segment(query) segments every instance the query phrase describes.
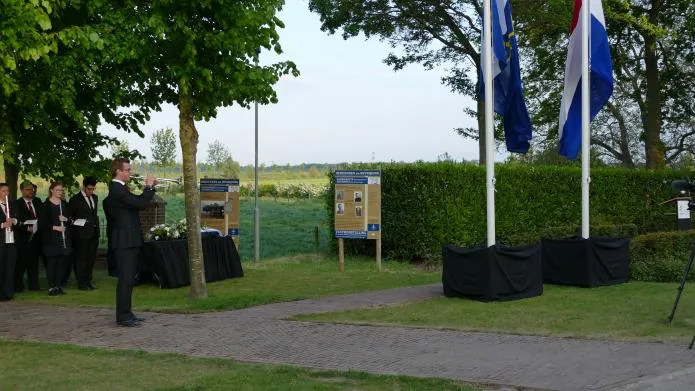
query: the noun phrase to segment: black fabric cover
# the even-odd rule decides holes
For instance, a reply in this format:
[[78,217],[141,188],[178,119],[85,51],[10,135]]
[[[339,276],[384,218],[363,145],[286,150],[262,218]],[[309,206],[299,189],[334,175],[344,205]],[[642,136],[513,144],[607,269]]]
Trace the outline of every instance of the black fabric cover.
[[[190,278],[187,243],[185,239],[179,240],[157,241],[145,242],[142,248],[142,275],[151,273],[158,282],[161,288],[175,288],[190,285]],[[244,277],[239,255],[231,237],[222,237],[202,236],[203,257],[205,268],[206,282],[212,282],[237,277]]]
[[540,243],[529,247],[510,248],[497,245],[486,248],[467,249],[451,245],[443,246],[443,270],[442,279],[444,295],[448,297],[466,297],[482,301],[505,300],[514,300],[538,296],[543,293],[541,256]]
[[584,287],[592,287],[625,283],[629,277],[629,256],[630,238],[611,238],[591,237],[587,239],[574,237],[567,239],[542,239],[543,255],[543,270],[544,282],[554,284],[568,285]]

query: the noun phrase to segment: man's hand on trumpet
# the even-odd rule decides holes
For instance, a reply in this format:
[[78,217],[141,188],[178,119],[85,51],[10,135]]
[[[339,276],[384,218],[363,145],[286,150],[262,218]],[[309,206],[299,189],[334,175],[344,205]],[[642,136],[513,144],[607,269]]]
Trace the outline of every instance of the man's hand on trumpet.
[[145,185],[151,187],[152,187],[156,186],[157,182],[155,178],[152,174],[148,174],[145,181]]

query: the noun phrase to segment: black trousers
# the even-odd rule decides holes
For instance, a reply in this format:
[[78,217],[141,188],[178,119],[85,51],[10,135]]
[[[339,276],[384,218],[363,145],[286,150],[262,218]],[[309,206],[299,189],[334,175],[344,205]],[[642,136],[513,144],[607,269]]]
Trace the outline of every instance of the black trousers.
[[49,289],[60,286],[61,281],[64,271],[65,265],[70,257],[63,255],[58,256],[46,256],[46,275]]
[[78,287],[85,287],[87,284],[92,282],[94,265],[99,241],[98,237],[94,237],[87,239],[76,239],[73,241],[74,249],[74,263],[75,271]]
[[118,280],[116,296],[116,320],[119,322],[131,319],[133,315],[132,310],[132,292],[134,285],[137,268],[138,259],[140,251],[140,247],[133,247],[129,248],[114,248],[114,256],[117,262],[117,266]]
[[15,265],[17,252],[14,244],[10,244],[8,245],[0,245],[0,301],[9,300],[13,298],[14,294]]
[[25,289],[24,282],[24,275],[26,272],[27,278],[27,284],[29,289],[34,290],[40,290],[39,277],[39,243],[36,237],[34,238],[26,244],[18,247],[17,260],[15,270],[15,292],[21,292]]

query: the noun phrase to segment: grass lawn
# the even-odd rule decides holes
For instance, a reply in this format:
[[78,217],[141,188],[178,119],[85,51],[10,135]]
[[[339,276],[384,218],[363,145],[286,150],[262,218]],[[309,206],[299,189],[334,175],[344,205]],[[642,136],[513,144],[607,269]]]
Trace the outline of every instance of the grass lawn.
[[284,366],[249,364],[222,359],[193,358],[171,354],[155,354],[132,351],[112,351],[52,344],[0,341],[0,369],[0,389],[17,390],[154,390],[375,390],[449,390],[474,391],[472,387],[459,382],[440,379],[426,379],[402,376],[383,376],[354,372],[321,371]]
[[[246,276],[208,284],[209,299],[197,301],[188,298],[189,288],[161,289],[152,284],[145,284],[135,287],[133,301],[135,310],[166,312],[198,312],[242,308],[271,303],[385,289],[406,286],[435,283],[441,279],[440,272],[428,272],[408,264],[392,262],[382,262],[382,271],[377,273],[374,259],[364,259],[347,258],[344,274],[338,271],[338,263],[336,259],[307,256],[290,257],[256,263],[242,263]],[[115,307],[115,289],[116,279],[108,276],[103,270],[96,270],[95,278],[96,291],[82,292],[71,286],[65,296],[50,297],[44,292],[28,292],[16,295],[16,300],[68,305],[79,305],[105,307]]]
[[683,343],[689,342],[695,332],[695,285],[686,286],[673,323],[666,326],[665,321],[670,313],[677,290],[678,283],[654,283],[632,282],[627,284],[591,289],[545,285],[543,296],[520,301],[483,303],[470,300],[440,297],[423,301],[390,307],[311,315],[298,315],[295,319],[366,324],[392,324],[421,327],[568,337],[628,340],[640,340]]
[[[261,259],[267,259],[296,254],[302,254],[315,251],[316,247],[315,236],[315,227],[319,226],[319,251],[327,251],[330,235],[327,225],[327,217],[324,198],[288,200],[283,199],[261,198],[259,203],[260,213],[260,237]],[[255,202],[253,198],[240,198],[240,239],[239,252],[242,260],[254,260],[253,227]],[[185,217],[184,200],[182,195],[172,196],[163,195],[166,202],[166,223],[176,222]],[[106,238],[104,233],[101,238],[100,247],[106,248]],[[103,210],[99,207],[99,212],[102,217],[102,224],[105,228],[105,220],[103,220]]]

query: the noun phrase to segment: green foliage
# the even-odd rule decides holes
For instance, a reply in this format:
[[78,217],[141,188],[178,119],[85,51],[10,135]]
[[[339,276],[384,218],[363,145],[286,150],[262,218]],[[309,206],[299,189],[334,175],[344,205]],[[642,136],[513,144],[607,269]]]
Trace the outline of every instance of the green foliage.
[[[665,232],[651,233],[638,236],[631,241],[631,278],[640,281],[671,282],[679,281],[682,275],[695,239],[695,231],[687,231],[683,232]],[[688,280],[693,280],[694,276],[692,272]]]
[[0,27],[0,63],[12,66],[0,70],[3,98],[0,107],[0,131],[3,141],[0,149],[11,179],[14,172],[51,179],[59,179],[70,185],[79,174],[99,176],[106,170],[108,163],[99,151],[101,147],[112,145],[116,140],[100,134],[97,127],[106,122],[122,130],[140,133],[138,126],[146,120],[151,107],[144,104],[139,86],[132,82],[132,70],[127,62],[132,48],[127,45],[133,42],[124,38],[131,32],[115,26],[120,10],[113,2],[104,0],[80,1],[23,1],[3,0]]
[[[485,168],[470,164],[436,163],[398,164],[366,165],[359,168],[382,168],[382,251],[385,257],[400,259],[422,258],[440,259],[442,245],[451,243],[463,246],[477,246],[485,243],[486,229]],[[581,170],[575,167],[496,165],[496,232],[498,241],[505,243],[522,243],[547,232],[575,234],[581,222]],[[590,216],[595,232],[608,229],[632,235],[636,226],[639,233],[673,229],[675,225],[674,217],[666,215],[674,210],[674,205],[658,205],[671,197],[670,181],[686,177],[686,172],[633,170],[614,168],[592,169]],[[367,241],[349,240],[346,246],[348,253],[373,253],[374,244]],[[333,226],[334,178],[331,177],[327,207],[330,230]]]
[[[267,197],[291,199],[300,199],[315,198],[325,196],[327,193],[327,185],[305,184],[259,184],[259,197]],[[240,195],[243,197],[253,197],[255,194],[255,186],[252,184],[248,184],[240,186]]]
[[172,167],[175,163],[177,142],[176,141],[176,137],[172,128],[158,129],[151,135],[151,143],[152,159],[158,166],[163,168],[168,167]]
[[215,170],[221,173],[224,178],[231,178],[238,179],[240,176],[240,164],[233,160],[231,153],[227,147],[223,143],[218,140],[216,140],[208,144],[207,159],[208,164],[212,165]]
[[[603,3],[614,69],[615,87],[611,101],[592,124],[591,144],[604,156],[629,168],[646,161],[648,167],[657,168],[675,161],[680,154],[691,150],[695,92],[691,87],[695,81],[695,73],[689,64],[695,59],[695,45],[691,44],[695,32],[695,3],[689,0],[653,1],[604,0]],[[570,21],[572,16],[572,3],[565,0],[531,1],[513,0],[515,23],[519,40],[524,76],[524,90],[537,134],[556,141],[557,135],[558,105],[562,89]]]

